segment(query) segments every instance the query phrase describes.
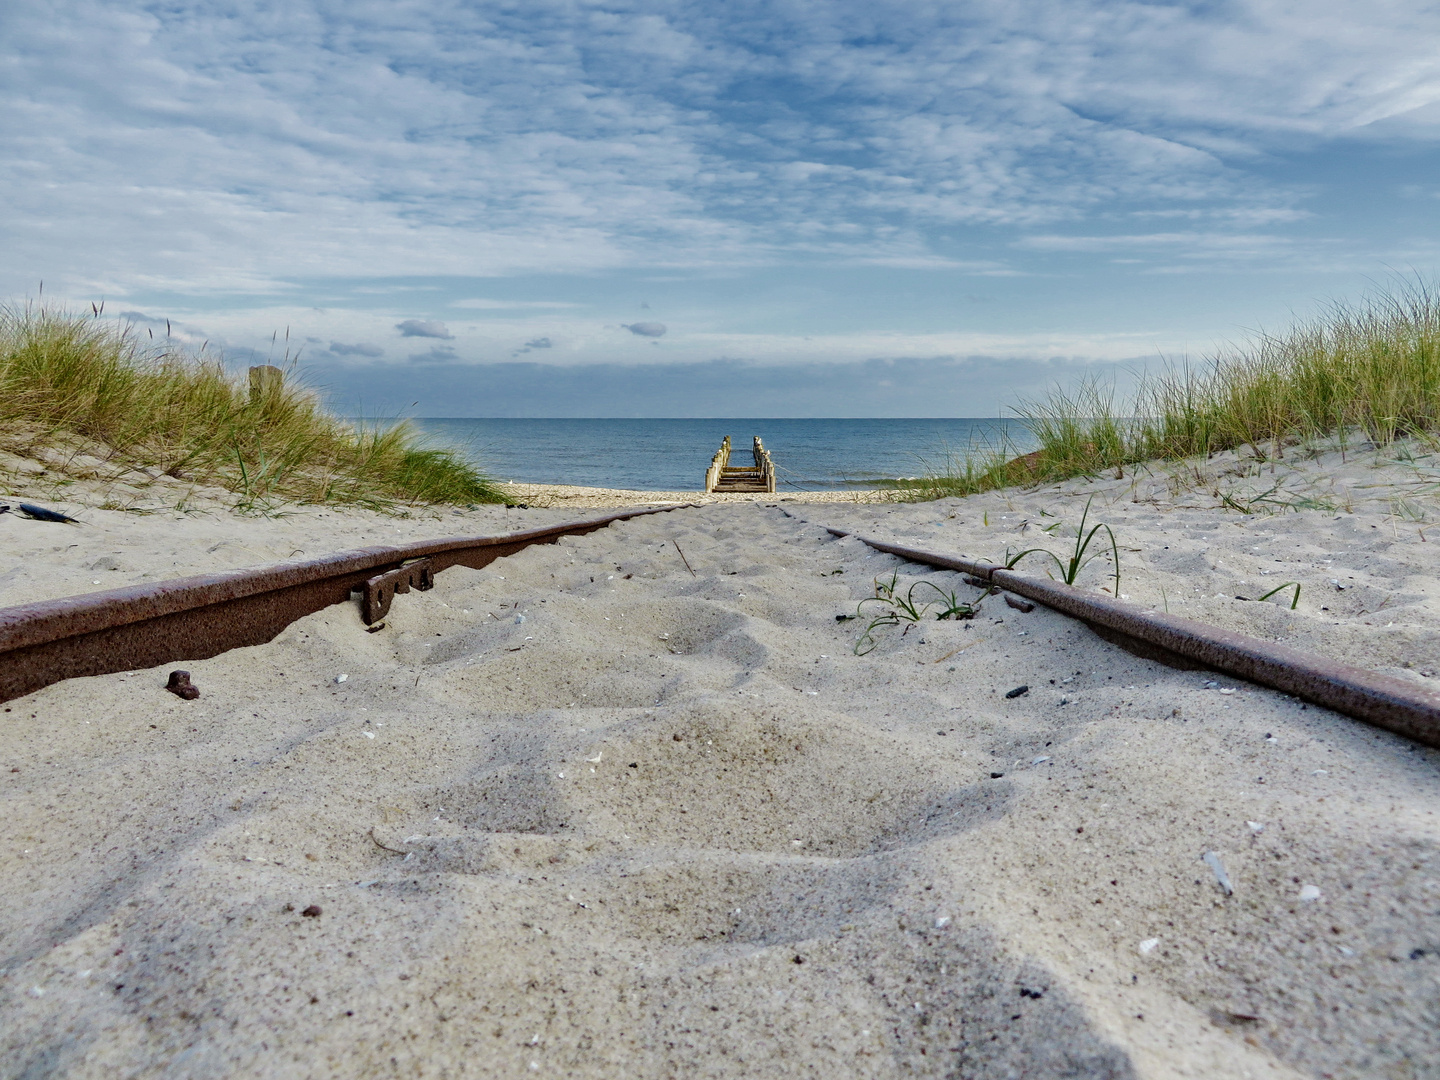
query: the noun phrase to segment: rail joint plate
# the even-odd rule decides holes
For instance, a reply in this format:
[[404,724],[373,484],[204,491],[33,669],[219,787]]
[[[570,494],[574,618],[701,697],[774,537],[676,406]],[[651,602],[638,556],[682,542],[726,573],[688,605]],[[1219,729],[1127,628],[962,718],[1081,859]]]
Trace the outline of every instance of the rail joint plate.
[[430,558],[421,558],[410,561],[398,568],[369,578],[364,585],[361,601],[362,618],[367,625],[374,625],[386,616],[396,593],[409,593],[412,588],[422,592],[432,588],[434,583],[434,567]]

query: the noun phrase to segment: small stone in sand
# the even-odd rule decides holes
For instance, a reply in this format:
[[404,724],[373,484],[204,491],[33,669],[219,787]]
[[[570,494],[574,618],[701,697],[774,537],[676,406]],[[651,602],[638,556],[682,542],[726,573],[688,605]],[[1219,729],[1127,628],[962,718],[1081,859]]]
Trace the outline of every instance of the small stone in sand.
[[165,688],[184,700],[194,700],[200,696],[200,691],[191,683],[189,671],[173,670],[170,674]]

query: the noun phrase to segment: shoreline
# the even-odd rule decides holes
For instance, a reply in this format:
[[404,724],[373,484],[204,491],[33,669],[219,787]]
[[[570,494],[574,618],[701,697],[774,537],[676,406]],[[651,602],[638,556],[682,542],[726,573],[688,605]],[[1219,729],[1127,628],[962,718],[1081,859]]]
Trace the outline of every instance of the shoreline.
[[776,503],[780,502],[854,504],[897,502],[895,490],[876,490],[778,491],[771,493],[708,493],[704,491],[660,491],[590,487],[554,484],[535,484],[506,482],[493,485],[505,494],[508,502],[521,503],[537,507],[553,507],[562,506],[604,508],[647,505],[652,506],[689,503],[704,505],[731,503]]

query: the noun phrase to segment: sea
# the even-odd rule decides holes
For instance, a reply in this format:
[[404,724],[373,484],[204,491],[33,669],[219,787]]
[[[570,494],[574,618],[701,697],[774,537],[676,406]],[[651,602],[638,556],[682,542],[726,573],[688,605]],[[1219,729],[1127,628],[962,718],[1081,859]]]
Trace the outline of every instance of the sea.
[[706,471],[724,436],[730,435],[733,454],[748,462],[753,436],[760,436],[775,463],[779,490],[833,490],[875,488],[903,480],[944,474],[969,454],[999,448],[1018,454],[1036,448],[1029,430],[1020,420],[963,418],[923,419],[600,419],[426,418],[413,421],[433,444],[454,446],[494,480],[644,490],[702,490]]

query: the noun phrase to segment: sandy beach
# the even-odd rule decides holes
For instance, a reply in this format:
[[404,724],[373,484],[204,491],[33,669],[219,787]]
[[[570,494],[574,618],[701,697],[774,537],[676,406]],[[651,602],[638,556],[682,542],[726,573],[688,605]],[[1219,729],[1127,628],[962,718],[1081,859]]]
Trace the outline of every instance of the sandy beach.
[[836,504],[860,504],[896,501],[897,493],[893,490],[875,490],[819,491],[782,490],[772,493],[681,491],[643,491],[548,484],[505,483],[498,486],[512,502],[547,508],[572,507],[589,509],[677,504],[713,505],[717,504],[790,502]]
[[[823,524],[979,558],[1037,546],[1064,553],[1087,501],[1120,547],[1120,597],[1418,681],[1440,674],[1440,456],[1350,447],[1263,465],[1228,455],[1091,481],[918,504],[784,495],[729,500],[639,519],[472,569],[445,570],[432,591],[401,596],[376,634],[345,604],[300,620],[269,644],[143,671],[71,680],[4,704],[0,766],[0,1075],[82,1077],[1377,1077],[1440,1077],[1440,754],[1277,692],[1134,658],[1043,606],[1023,613],[959,580],[826,534]],[[586,517],[590,508],[698,500],[689,494],[516,490],[529,509],[495,507],[394,516],[299,507],[241,517],[215,497],[108,510],[78,486],[64,499],[21,476],[0,503],[42,496],[86,522],[70,527],[0,515],[0,605],[426,537],[491,534]],[[877,628],[873,652],[855,655],[866,619],[844,619],[892,573],[902,591],[921,581],[982,605],[975,618]],[[161,689],[170,668],[188,667],[202,696],[183,702]],[[1098,560],[1077,584],[1114,590],[1113,566]],[[1301,584],[1298,605],[1253,599],[1288,581]]]

